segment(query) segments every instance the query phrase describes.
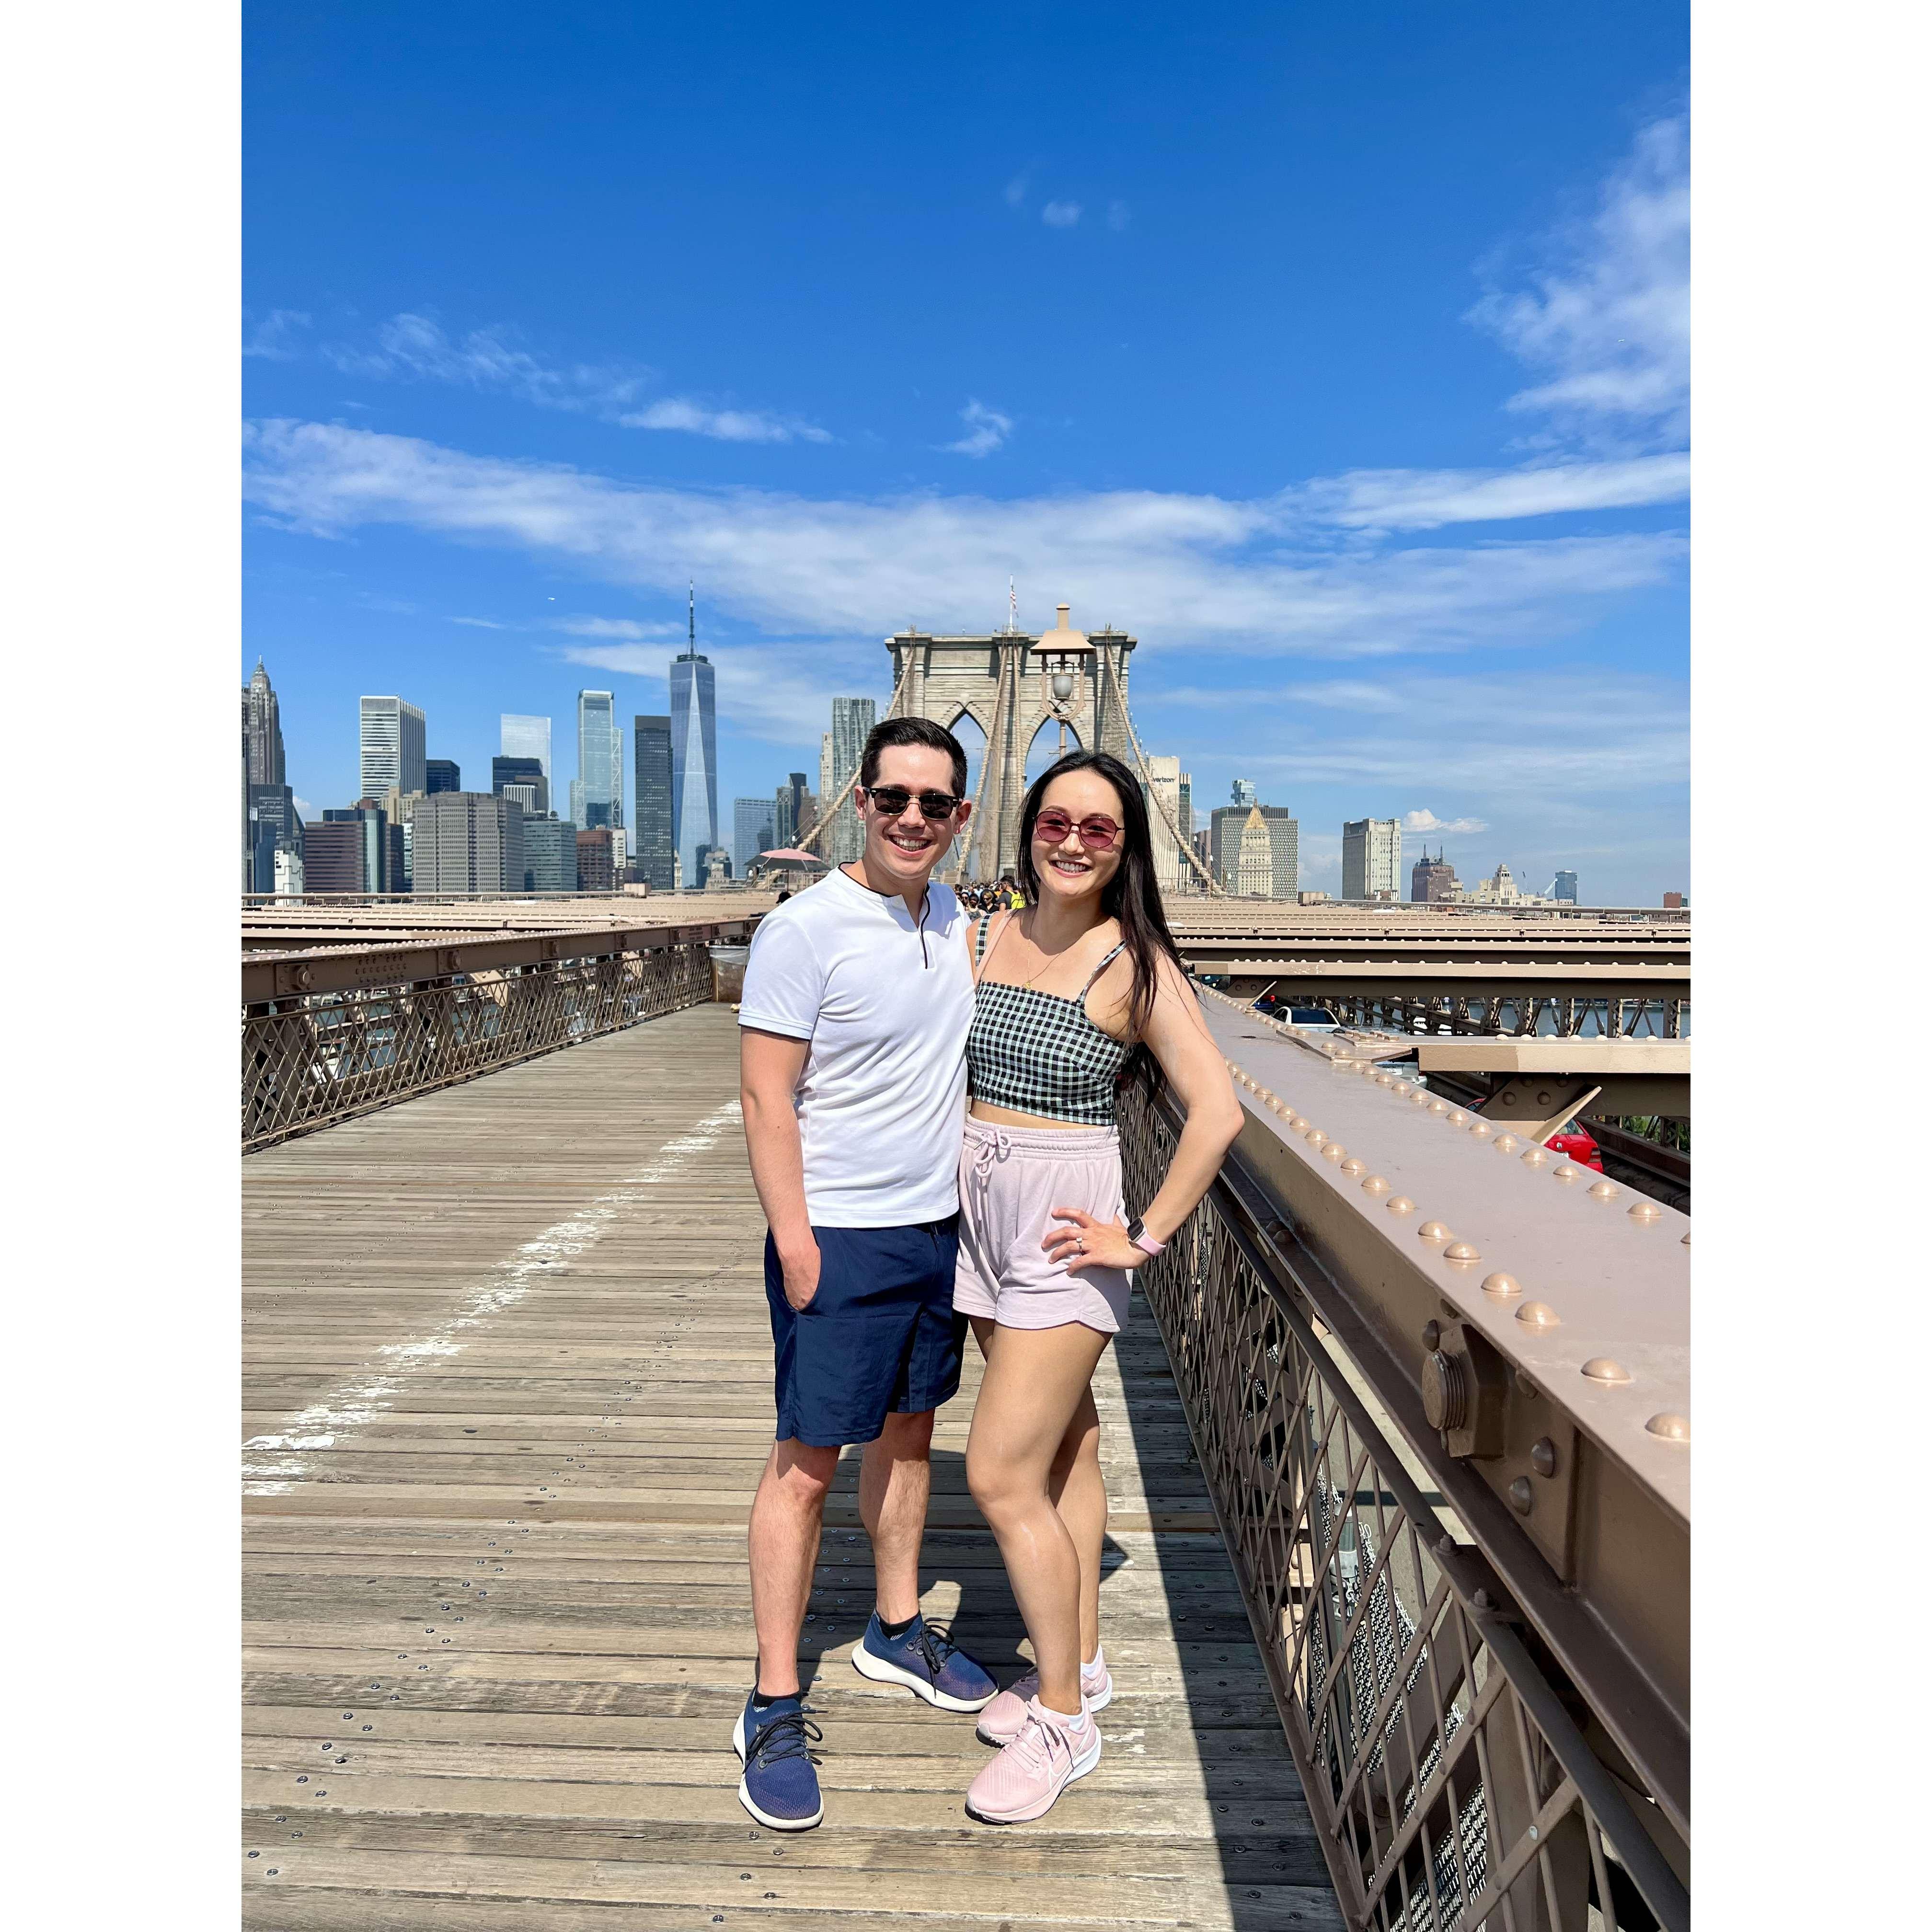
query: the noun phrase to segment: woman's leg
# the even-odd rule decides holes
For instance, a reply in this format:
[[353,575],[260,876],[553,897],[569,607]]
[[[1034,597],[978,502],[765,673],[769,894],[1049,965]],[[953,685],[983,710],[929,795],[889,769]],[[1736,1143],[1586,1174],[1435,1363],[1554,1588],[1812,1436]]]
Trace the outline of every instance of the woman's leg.
[[[1077,1322],[1040,1330],[999,1327],[980,1338],[988,1359],[971,1424],[967,1454],[968,1486],[995,1534],[1034,1652],[1042,1703],[1052,1712],[1080,1713],[1084,1556],[1049,1494],[1049,1485],[1084,1399],[1090,1408],[1088,1382],[1110,1336]],[[1069,1460],[1066,1480],[1074,1484],[1077,1507],[1082,1496],[1076,1454]],[[1097,1591],[1098,1548],[1092,1563]],[[1090,1496],[1083,1523],[1091,1517]]]
[[[1099,1601],[1108,1503],[1099,1454],[1099,1422],[1089,1379],[1057,1451],[1048,1480],[1048,1495],[1072,1540],[1080,1564],[1080,1626],[1082,1663],[1090,1662],[1100,1652]],[[973,1330],[983,1358],[988,1355],[996,1325],[992,1318],[971,1317]]]

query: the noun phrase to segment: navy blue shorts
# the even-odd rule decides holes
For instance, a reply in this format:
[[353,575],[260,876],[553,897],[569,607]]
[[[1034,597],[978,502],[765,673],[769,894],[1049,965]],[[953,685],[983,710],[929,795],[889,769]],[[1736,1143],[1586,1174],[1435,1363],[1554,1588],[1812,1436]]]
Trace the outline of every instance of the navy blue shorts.
[[769,1232],[765,1248],[765,1279],[775,1348],[776,1438],[836,1448],[878,1438],[890,1413],[915,1414],[935,1408],[958,1392],[968,1322],[952,1307],[958,1240],[957,1214],[940,1221],[904,1227],[814,1229],[822,1262],[815,1296],[802,1312],[794,1311],[784,1294],[782,1269]]

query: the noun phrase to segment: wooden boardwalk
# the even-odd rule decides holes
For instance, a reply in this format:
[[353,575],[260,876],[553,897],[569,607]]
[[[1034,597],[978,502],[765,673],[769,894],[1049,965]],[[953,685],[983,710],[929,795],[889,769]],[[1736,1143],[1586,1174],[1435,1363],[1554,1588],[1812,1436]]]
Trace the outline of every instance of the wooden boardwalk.
[[[1034,1826],[976,1826],[961,1798],[984,1754],[970,1724],[858,1677],[848,1658],[870,1608],[871,1572],[849,1453],[829,1515],[804,1662],[823,1742],[826,1824],[800,1835],[758,1828],[739,1805],[729,1735],[754,1654],[742,1536],[772,1416],[759,1215],[737,1120],[734,1017],[717,1006],[688,1011],[276,1148],[245,1161],[246,1924],[256,1932],[640,1932],[754,1925],[776,1932],[879,1932],[907,1925],[1005,1932],[1040,1924],[1328,1928],[1341,1922],[1147,1311],[1104,1360],[1097,1390],[1114,1510],[1102,1633],[1118,1686],[1102,1766]],[[962,1464],[977,1364],[938,1423],[924,1604],[1004,1679],[1020,1668],[1024,1636],[996,1551],[966,1491]]]

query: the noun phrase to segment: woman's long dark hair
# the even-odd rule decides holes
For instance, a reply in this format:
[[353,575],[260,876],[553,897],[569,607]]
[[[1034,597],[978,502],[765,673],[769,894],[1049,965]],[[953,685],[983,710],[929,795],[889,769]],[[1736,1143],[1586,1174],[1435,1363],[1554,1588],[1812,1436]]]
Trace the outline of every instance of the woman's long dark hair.
[[1032,850],[1034,829],[1046,790],[1058,777],[1088,769],[1106,781],[1119,797],[1122,824],[1120,864],[1102,891],[1102,914],[1118,919],[1133,969],[1128,1010],[1130,1036],[1137,1042],[1142,1038],[1154,1007],[1159,961],[1165,957],[1184,978],[1186,970],[1165,918],[1156,875],[1150,822],[1139,784],[1120,760],[1105,753],[1081,750],[1062,757],[1029,788],[1024,802],[1018,835],[1018,878],[1029,905],[1038,904],[1041,888]]

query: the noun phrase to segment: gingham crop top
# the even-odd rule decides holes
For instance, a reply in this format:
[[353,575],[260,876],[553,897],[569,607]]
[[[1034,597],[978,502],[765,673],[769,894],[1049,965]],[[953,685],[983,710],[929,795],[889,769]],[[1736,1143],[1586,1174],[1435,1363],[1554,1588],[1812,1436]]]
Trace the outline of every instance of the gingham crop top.
[[[1086,993],[1124,948],[1124,941],[1104,956],[1077,996],[1060,996],[1011,983],[979,980],[975,988],[974,1013],[967,1042],[969,1091],[973,1098],[1010,1111],[1086,1126],[1110,1126],[1114,1124],[1117,1081],[1133,1046],[1098,1028],[1084,1010]],[[986,957],[991,916],[980,923],[976,946],[976,965]]]

